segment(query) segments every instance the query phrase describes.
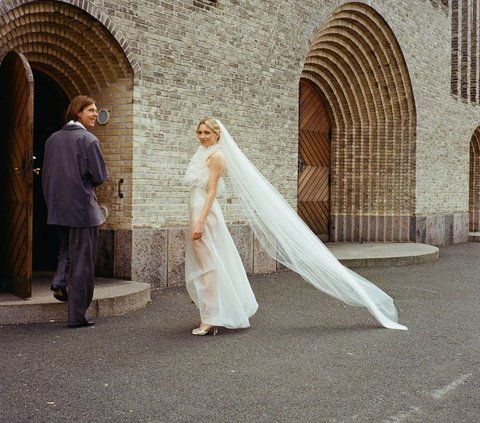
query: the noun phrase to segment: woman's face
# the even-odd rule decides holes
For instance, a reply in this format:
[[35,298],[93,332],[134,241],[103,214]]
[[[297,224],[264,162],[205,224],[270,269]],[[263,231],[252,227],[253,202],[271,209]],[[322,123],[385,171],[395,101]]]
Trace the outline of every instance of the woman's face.
[[93,128],[98,114],[97,112],[97,108],[95,104],[91,104],[79,112],[77,113],[78,119],[79,122],[83,124],[86,128]]
[[205,124],[201,124],[198,128],[196,132],[197,137],[200,143],[205,147],[209,147],[213,145],[217,142],[218,138],[218,135],[206,125]]

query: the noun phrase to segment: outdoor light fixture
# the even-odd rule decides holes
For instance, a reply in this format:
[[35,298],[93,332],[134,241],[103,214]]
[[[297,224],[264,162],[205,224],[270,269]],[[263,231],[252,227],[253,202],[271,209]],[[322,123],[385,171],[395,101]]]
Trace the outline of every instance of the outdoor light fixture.
[[109,120],[109,114],[108,110],[104,109],[100,109],[98,112],[97,118],[97,122],[101,125],[105,125]]

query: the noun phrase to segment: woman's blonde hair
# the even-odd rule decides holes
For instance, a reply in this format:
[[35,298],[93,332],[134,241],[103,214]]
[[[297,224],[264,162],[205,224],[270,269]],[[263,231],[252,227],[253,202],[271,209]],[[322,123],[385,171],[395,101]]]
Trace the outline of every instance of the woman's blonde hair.
[[216,134],[218,135],[217,141],[221,140],[220,139],[221,134],[220,127],[217,122],[213,117],[207,117],[200,120],[196,128],[195,132],[197,132],[199,128],[202,124],[204,124]]

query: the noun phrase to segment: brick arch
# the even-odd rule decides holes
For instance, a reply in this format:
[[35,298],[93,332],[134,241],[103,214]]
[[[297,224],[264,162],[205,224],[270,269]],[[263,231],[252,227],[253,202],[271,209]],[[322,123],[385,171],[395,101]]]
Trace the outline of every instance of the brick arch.
[[0,59],[10,50],[17,50],[23,53],[33,67],[37,67],[57,81],[70,96],[80,92],[102,92],[102,87],[118,80],[127,78],[132,79],[135,72],[139,73],[140,67],[127,43],[120,34],[118,30],[108,17],[89,3],[76,1],[57,1],[45,0],[37,1],[26,0],[22,1],[6,1],[0,10],[0,31],[2,35],[2,42],[0,46]]
[[470,143],[470,151],[469,158],[470,156],[469,169],[469,232],[480,232],[480,126],[473,133]]
[[[45,0],[7,0],[0,3],[0,61],[8,52],[13,50],[23,53],[32,68],[43,73],[59,84],[69,98],[79,94],[88,94],[95,98],[99,107],[109,110],[110,120],[106,126],[97,125],[94,131],[102,143],[102,150],[109,166],[110,179],[108,183],[102,185],[97,192],[99,202],[109,210],[109,218],[105,229],[132,229],[132,188],[133,160],[132,153],[134,112],[133,108],[134,86],[134,78],[140,74],[140,66],[135,58],[129,45],[107,15],[85,0],[63,0],[59,1]],[[122,185],[124,196],[121,198],[114,194],[118,189],[117,185],[120,180],[124,181]]]
[[331,211],[334,224],[333,239],[339,241],[349,240],[408,241],[412,238],[410,227],[415,211],[415,168],[416,114],[413,92],[406,64],[398,42],[389,26],[379,13],[365,3],[343,3],[327,17],[312,40],[304,65],[301,77],[314,83],[322,92],[328,104],[332,126],[332,166]]

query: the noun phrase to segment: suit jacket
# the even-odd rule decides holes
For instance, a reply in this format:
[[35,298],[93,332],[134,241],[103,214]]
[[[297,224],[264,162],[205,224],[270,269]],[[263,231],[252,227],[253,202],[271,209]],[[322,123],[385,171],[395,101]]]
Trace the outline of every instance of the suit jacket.
[[81,126],[76,124],[71,124],[65,126],[60,130],[51,135],[47,140],[45,146],[44,159],[42,171],[42,187],[48,211],[47,223],[50,224],[74,227],[87,227],[98,226],[106,221],[98,205],[94,188],[107,180],[108,176],[108,171],[100,149],[99,140],[91,133]]

